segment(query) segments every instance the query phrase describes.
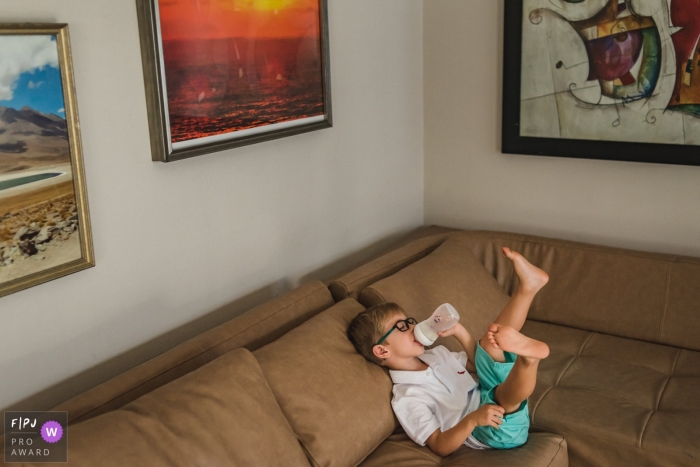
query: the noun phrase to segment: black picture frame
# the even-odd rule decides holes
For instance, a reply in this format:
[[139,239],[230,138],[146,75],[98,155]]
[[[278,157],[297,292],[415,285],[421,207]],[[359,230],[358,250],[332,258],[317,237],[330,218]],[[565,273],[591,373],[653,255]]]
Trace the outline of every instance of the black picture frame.
[[504,14],[503,90],[502,115],[502,153],[606,160],[700,166],[700,146],[658,143],[643,143],[531,137],[520,136],[520,114],[523,14],[523,0],[506,0]]

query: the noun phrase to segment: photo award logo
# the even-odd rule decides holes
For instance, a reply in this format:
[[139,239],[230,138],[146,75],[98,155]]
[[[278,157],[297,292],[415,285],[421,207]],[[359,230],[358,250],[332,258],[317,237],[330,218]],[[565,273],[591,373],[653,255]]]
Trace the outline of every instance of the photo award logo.
[[16,463],[67,462],[67,412],[13,411],[7,411],[4,417],[5,440],[4,445],[4,463]]

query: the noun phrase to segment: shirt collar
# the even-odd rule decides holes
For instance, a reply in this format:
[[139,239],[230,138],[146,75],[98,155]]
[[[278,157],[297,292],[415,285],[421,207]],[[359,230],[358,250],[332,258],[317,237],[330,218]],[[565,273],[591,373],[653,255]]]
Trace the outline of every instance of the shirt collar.
[[430,369],[426,370],[409,371],[399,370],[389,370],[390,375],[394,384],[422,384],[426,382],[427,378],[430,373]]
[[422,361],[427,364],[432,368],[438,366],[443,361],[440,355],[434,353],[431,348],[430,350],[425,351],[421,356],[417,357]]
[[436,368],[441,364],[442,360],[439,356],[430,351],[426,351],[423,355],[419,356],[418,358],[429,366],[429,368],[425,370],[411,370],[407,371],[403,370],[388,370],[394,384],[422,384],[426,382],[427,378],[430,374],[435,372]]

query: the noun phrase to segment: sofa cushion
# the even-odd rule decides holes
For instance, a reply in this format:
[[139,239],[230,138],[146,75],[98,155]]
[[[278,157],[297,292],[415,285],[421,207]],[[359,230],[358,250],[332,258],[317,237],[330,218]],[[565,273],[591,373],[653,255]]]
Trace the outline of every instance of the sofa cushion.
[[523,328],[523,333],[548,343],[551,351],[549,357],[540,363],[537,386],[530,400],[532,429],[558,433],[566,437],[572,466],[700,466],[700,426],[697,422],[700,409],[700,353],[677,348],[529,320]]
[[365,287],[394,273],[429,254],[449,237],[450,232],[456,231],[447,227],[429,226],[413,232],[410,236],[379,256],[352,270],[343,272],[329,282],[328,287],[336,302],[349,298],[357,299],[360,293]]
[[499,467],[525,466],[530,467],[568,467],[567,448],[567,443],[562,436],[546,433],[537,433],[530,435],[526,444],[518,448],[507,450],[476,450],[463,446],[450,456],[443,458],[436,455],[427,447],[421,447],[408,438],[405,434],[394,435],[389,438],[362,463],[359,467],[382,467],[390,465],[399,465],[403,467],[434,467],[438,466]]
[[697,304],[700,300],[700,258],[640,251],[524,234],[487,231],[452,232],[451,237],[461,236],[469,247],[509,294],[518,286],[517,276],[503,274],[510,270],[507,259],[500,254],[500,248],[505,245],[520,252],[530,261],[549,273],[550,281],[538,294],[533,302],[529,315],[531,319],[609,334],[700,351],[700,342],[695,331],[700,325],[700,315],[697,311]]
[[[550,282],[535,298],[530,311],[531,319],[700,351],[700,342],[694,331],[700,324],[700,315],[696,310],[700,295],[700,258],[633,250],[518,233],[476,230],[449,232],[449,239],[460,237],[506,292],[512,293],[518,285],[517,275],[513,274],[512,263],[501,254],[501,246],[507,246],[520,252],[531,262],[549,272]],[[419,259],[406,257],[403,263],[397,250],[344,275],[341,282],[348,283],[354,278],[353,291],[373,285],[366,277],[378,281],[399,270],[394,264],[405,266]],[[424,256],[431,253],[416,241],[401,248],[406,252],[415,251]],[[360,301],[367,306],[367,302],[360,294]],[[381,264],[388,268],[380,272]],[[562,304],[567,304],[567,310],[562,310]]]
[[254,352],[276,398],[313,465],[334,467],[355,466],[379,445],[397,427],[390,404],[392,384],[387,372],[379,366],[366,360],[356,352],[346,334],[348,323],[365,308],[353,299],[347,299],[318,315],[276,341]]
[[[480,338],[486,331],[488,326],[509,300],[509,296],[468,248],[466,239],[459,237],[451,237],[429,255],[394,274],[366,288],[362,293],[360,299],[368,307],[379,303],[395,302],[402,306],[408,315],[412,316],[420,321],[427,318],[441,303],[450,302],[460,314],[460,321],[475,338]],[[441,343],[453,350],[462,350],[454,338],[450,338]]]
[[308,461],[295,436],[273,396],[254,357],[246,349],[237,349],[117,410],[68,427],[68,453],[69,465],[109,467],[138,466],[212,466],[216,465],[253,466],[278,465],[308,467]]
[[320,281],[312,281],[289,292],[266,302],[210,330],[198,335],[155,357],[51,409],[55,411],[68,411],[69,424],[81,422],[93,417],[119,408],[145,394],[198,368],[233,349],[244,347],[252,351],[274,340],[334,303],[328,289]]

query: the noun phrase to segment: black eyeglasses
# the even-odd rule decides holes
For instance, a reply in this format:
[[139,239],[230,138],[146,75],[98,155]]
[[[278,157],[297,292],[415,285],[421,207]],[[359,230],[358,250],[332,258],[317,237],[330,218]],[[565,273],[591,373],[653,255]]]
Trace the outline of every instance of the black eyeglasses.
[[410,317],[404,320],[400,320],[396,323],[392,327],[375,345],[380,345],[396,328],[401,332],[405,332],[409,330],[411,325],[417,324],[416,319]]

